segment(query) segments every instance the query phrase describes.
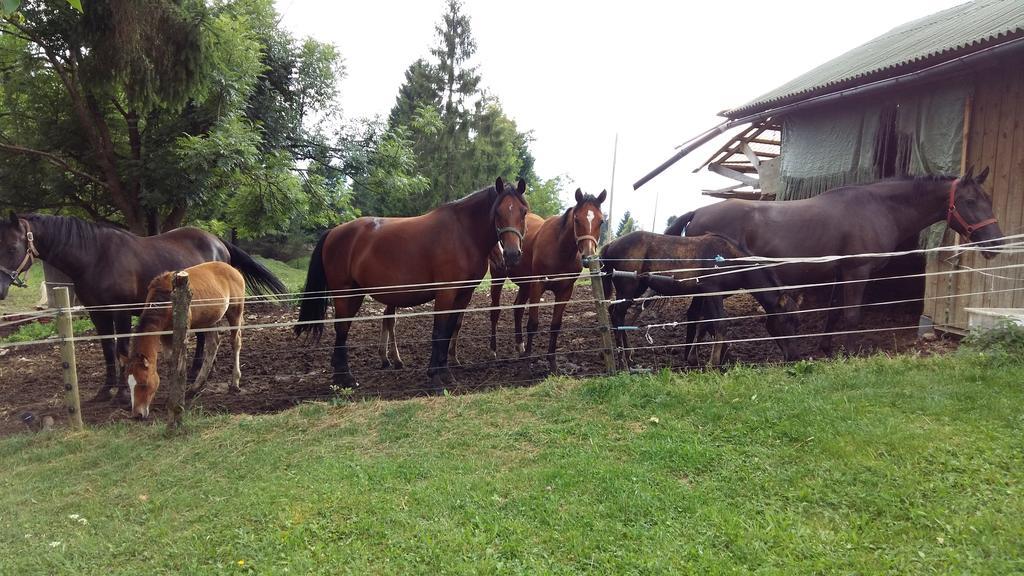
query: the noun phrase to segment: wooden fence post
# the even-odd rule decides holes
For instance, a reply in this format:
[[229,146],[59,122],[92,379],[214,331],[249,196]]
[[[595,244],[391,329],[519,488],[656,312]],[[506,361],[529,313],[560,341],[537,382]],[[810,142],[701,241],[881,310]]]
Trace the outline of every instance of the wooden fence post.
[[174,430],[182,427],[182,417],[186,388],[187,367],[186,336],[189,326],[189,311],[192,295],[189,285],[189,276],[187,272],[181,271],[173,277],[173,287],[171,299],[173,326],[173,339],[171,360],[172,368],[170,383],[168,390],[168,430]]
[[595,256],[589,259],[589,275],[595,302],[598,321],[604,349],[602,353],[607,371],[610,375],[616,373],[615,352],[615,340],[612,332],[606,298],[604,292],[599,259]]
[[77,430],[83,430],[83,424],[77,375],[76,361],[73,338],[73,327],[69,293],[67,287],[56,287],[54,292],[60,311],[58,315],[58,330],[61,342],[62,354],[62,363],[65,388],[65,395],[69,419],[73,428]]

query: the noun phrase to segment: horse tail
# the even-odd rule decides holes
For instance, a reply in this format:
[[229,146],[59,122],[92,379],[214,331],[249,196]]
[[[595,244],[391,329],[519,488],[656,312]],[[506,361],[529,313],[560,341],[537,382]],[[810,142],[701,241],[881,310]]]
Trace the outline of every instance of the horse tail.
[[304,289],[299,311],[299,322],[294,329],[295,335],[299,336],[308,331],[314,342],[320,341],[324,328],[323,323],[315,323],[307,324],[302,322],[319,322],[325,318],[329,299],[326,294],[327,282],[326,273],[323,261],[323,253],[324,245],[330,231],[326,231],[319,239],[311,256]]
[[250,255],[238,247],[229,242],[224,242],[228,250],[230,258],[230,265],[241,273],[249,290],[254,294],[279,295],[287,293],[288,289],[279,278],[265,266],[256,260]]
[[682,235],[685,228],[693,218],[695,215],[696,210],[684,214],[680,216],[669,226],[668,226],[664,232],[665,235],[678,236]]

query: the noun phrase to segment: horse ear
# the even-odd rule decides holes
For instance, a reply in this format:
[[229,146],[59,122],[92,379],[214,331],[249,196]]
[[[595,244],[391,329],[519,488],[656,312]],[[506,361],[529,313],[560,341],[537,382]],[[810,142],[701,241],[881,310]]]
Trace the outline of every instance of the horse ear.
[[19,224],[19,220],[17,214],[12,210],[9,215],[10,222],[15,225]]
[[575,192],[575,201],[578,203],[582,202],[583,198],[583,194],[581,188],[577,188]]
[[796,306],[797,308],[801,308],[803,304],[805,296],[803,292],[800,292],[797,297],[796,300]]
[[505,189],[505,183],[501,177],[497,177],[495,181],[495,189],[500,195]]
[[985,167],[975,178],[975,183],[979,185],[983,184],[987,177],[989,173],[989,167]]
[[961,180],[965,181],[969,181],[971,180],[973,176],[974,166],[970,165],[965,173],[962,177]]
[[602,190],[602,191],[597,198],[597,201],[599,204],[604,202],[607,196],[607,190]]
[[519,177],[516,190],[517,194],[521,196],[525,194],[527,185],[525,179]]

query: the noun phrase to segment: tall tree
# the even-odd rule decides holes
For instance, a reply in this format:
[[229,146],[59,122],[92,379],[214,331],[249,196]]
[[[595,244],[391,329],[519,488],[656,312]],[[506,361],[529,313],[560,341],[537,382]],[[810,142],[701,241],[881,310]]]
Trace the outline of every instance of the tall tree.
[[624,214],[617,227],[615,236],[620,237],[634,231],[638,230],[640,229],[631,215],[630,211],[627,210]]
[[476,43],[472,36],[470,19],[463,11],[462,0],[447,0],[447,12],[443,15],[441,23],[434,27],[440,43],[430,51],[437,60],[437,72],[442,82],[441,102],[443,127],[440,136],[440,170],[432,183],[435,189],[440,191],[442,201],[447,202],[463,193],[456,188],[457,173],[464,167],[462,153],[466,150],[469,138],[470,111],[466,105],[466,100],[476,93],[480,80],[476,67],[469,66],[469,61],[476,50]]
[[341,61],[333,47],[309,41],[300,44],[278,28],[272,0],[235,0],[208,4],[199,0],[97,0],[86,4],[82,13],[61,4],[37,0],[24,2],[17,13],[0,19],[0,69],[5,70],[0,118],[0,177],[13,185],[0,190],[0,199],[23,209],[71,207],[98,219],[118,222],[138,233],[155,233],[179,225],[190,212],[193,218],[221,218],[254,234],[263,226],[278,227],[291,216],[327,211],[330,195],[296,171],[295,160],[311,158],[324,149],[324,136],[307,120],[332,107]]

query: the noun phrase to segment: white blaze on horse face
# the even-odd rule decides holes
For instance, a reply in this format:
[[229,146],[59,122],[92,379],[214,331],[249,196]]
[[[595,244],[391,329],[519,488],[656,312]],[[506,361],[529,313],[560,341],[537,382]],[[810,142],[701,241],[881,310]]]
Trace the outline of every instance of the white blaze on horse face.
[[593,232],[593,222],[595,218],[595,214],[594,214],[593,210],[589,209],[588,208],[586,217],[588,222],[588,231],[590,235],[594,235]]
[[134,411],[135,405],[134,390],[137,384],[135,377],[131,374],[129,374],[127,381],[129,387],[131,402],[131,406]]

